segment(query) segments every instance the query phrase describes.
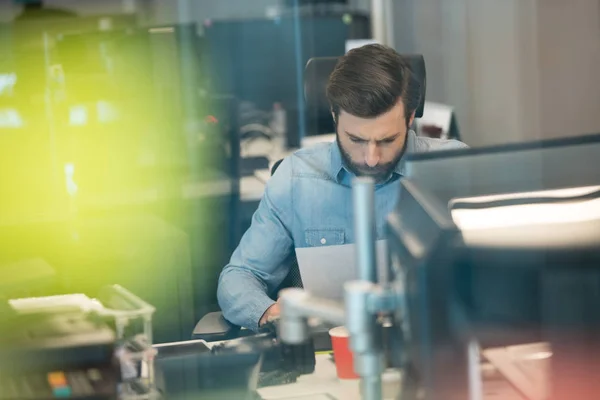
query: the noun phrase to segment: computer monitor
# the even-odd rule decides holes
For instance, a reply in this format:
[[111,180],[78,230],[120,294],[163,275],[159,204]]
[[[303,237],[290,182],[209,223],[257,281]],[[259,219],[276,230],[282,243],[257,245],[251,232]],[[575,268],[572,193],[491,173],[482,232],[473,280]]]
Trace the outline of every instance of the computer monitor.
[[486,193],[518,192],[545,189],[554,187],[561,188],[565,183],[575,187],[585,185],[597,176],[596,158],[600,152],[600,133],[581,136],[485,147],[447,151],[442,153],[435,152],[412,154],[406,159],[406,177],[418,182],[441,196],[447,197],[458,191],[470,196]]
[[[405,287],[406,307],[398,311],[396,318],[405,322],[398,334],[408,338],[408,352],[413,375],[426,394],[425,399],[468,398],[469,388],[473,383],[472,365],[479,365],[478,349],[483,348],[546,341],[553,347],[552,373],[572,377],[574,353],[579,366],[589,366],[599,347],[588,339],[597,333],[598,313],[592,311],[600,306],[596,285],[600,278],[600,174],[593,160],[600,158],[600,135],[579,138],[412,156],[407,163],[407,176],[401,180],[401,195],[396,210],[388,218],[390,263],[393,280]],[[581,373],[579,378],[557,380],[551,384],[559,393],[568,383],[584,391],[597,390],[597,383]]]

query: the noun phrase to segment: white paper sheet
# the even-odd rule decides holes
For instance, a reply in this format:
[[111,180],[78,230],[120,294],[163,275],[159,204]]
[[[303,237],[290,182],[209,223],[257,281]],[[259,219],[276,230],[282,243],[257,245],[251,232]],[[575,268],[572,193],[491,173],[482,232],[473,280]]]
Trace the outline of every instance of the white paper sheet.
[[524,395],[531,400],[545,400],[549,398],[550,394],[550,390],[549,386],[551,349],[548,343],[534,343],[528,344],[488,349],[483,351],[484,357],[499,370],[501,374],[517,388]]
[[[354,243],[345,245],[302,248],[296,248],[296,254],[303,284],[305,290],[319,297],[335,300],[342,300],[344,292],[343,288],[344,282],[357,279],[356,264],[356,247]],[[380,282],[386,281],[388,276],[387,245],[387,240],[378,240],[376,244],[376,252],[378,276]]]
[[418,124],[421,126],[429,125],[436,126],[442,129],[441,139],[447,139],[449,134],[453,111],[452,107],[444,104],[426,101],[424,109],[423,116],[418,120]]

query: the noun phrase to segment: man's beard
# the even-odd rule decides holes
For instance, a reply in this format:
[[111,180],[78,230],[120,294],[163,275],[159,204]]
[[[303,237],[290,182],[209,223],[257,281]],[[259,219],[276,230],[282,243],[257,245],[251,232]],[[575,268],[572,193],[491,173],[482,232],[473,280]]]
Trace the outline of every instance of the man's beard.
[[350,156],[340,143],[339,136],[337,134],[337,145],[340,151],[344,166],[352,173],[357,176],[365,176],[373,178],[377,184],[386,181],[390,176],[405,153],[407,140],[406,139],[401,151],[399,153],[392,161],[384,164],[379,164],[374,167],[367,166],[369,165],[356,163],[351,160]]

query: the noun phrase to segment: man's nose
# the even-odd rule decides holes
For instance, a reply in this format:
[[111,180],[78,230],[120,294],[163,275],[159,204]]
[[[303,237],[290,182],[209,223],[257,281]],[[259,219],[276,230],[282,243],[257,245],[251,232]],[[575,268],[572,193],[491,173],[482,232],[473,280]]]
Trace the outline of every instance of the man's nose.
[[370,167],[376,167],[380,160],[380,152],[376,143],[369,142],[368,146],[365,160],[366,164]]

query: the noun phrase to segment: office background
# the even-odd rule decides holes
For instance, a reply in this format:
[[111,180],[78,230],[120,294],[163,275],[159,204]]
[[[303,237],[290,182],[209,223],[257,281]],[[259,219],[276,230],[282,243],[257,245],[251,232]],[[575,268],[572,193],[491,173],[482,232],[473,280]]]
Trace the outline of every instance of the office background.
[[[600,124],[600,115],[594,111],[600,108],[600,80],[595,76],[600,61],[600,6],[596,0],[578,0],[571,2],[556,0],[507,0],[463,0],[448,2],[441,0],[396,0],[392,2],[393,20],[393,47],[402,52],[423,53],[427,61],[429,81],[427,96],[429,100],[454,105],[459,123],[470,145],[474,146],[523,141],[540,138],[570,136],[598,132]],[[201,22],[213,19],[247,19],[265,17],[284,3],[278,0],[257,0],[250,2],[239,0],[216,1],[208,0],[169,1],[165,0],[125,0],[93,1],[51,0],[46,3],[70,9],[81,15],[134,13],[145,24],[156,24],[182,22]],[[0,5],[0,21],[10,21],[20,8],[10,0],[1,0]],[[348,0],[349,7],[362,12],[370,13],[370,0]]]

